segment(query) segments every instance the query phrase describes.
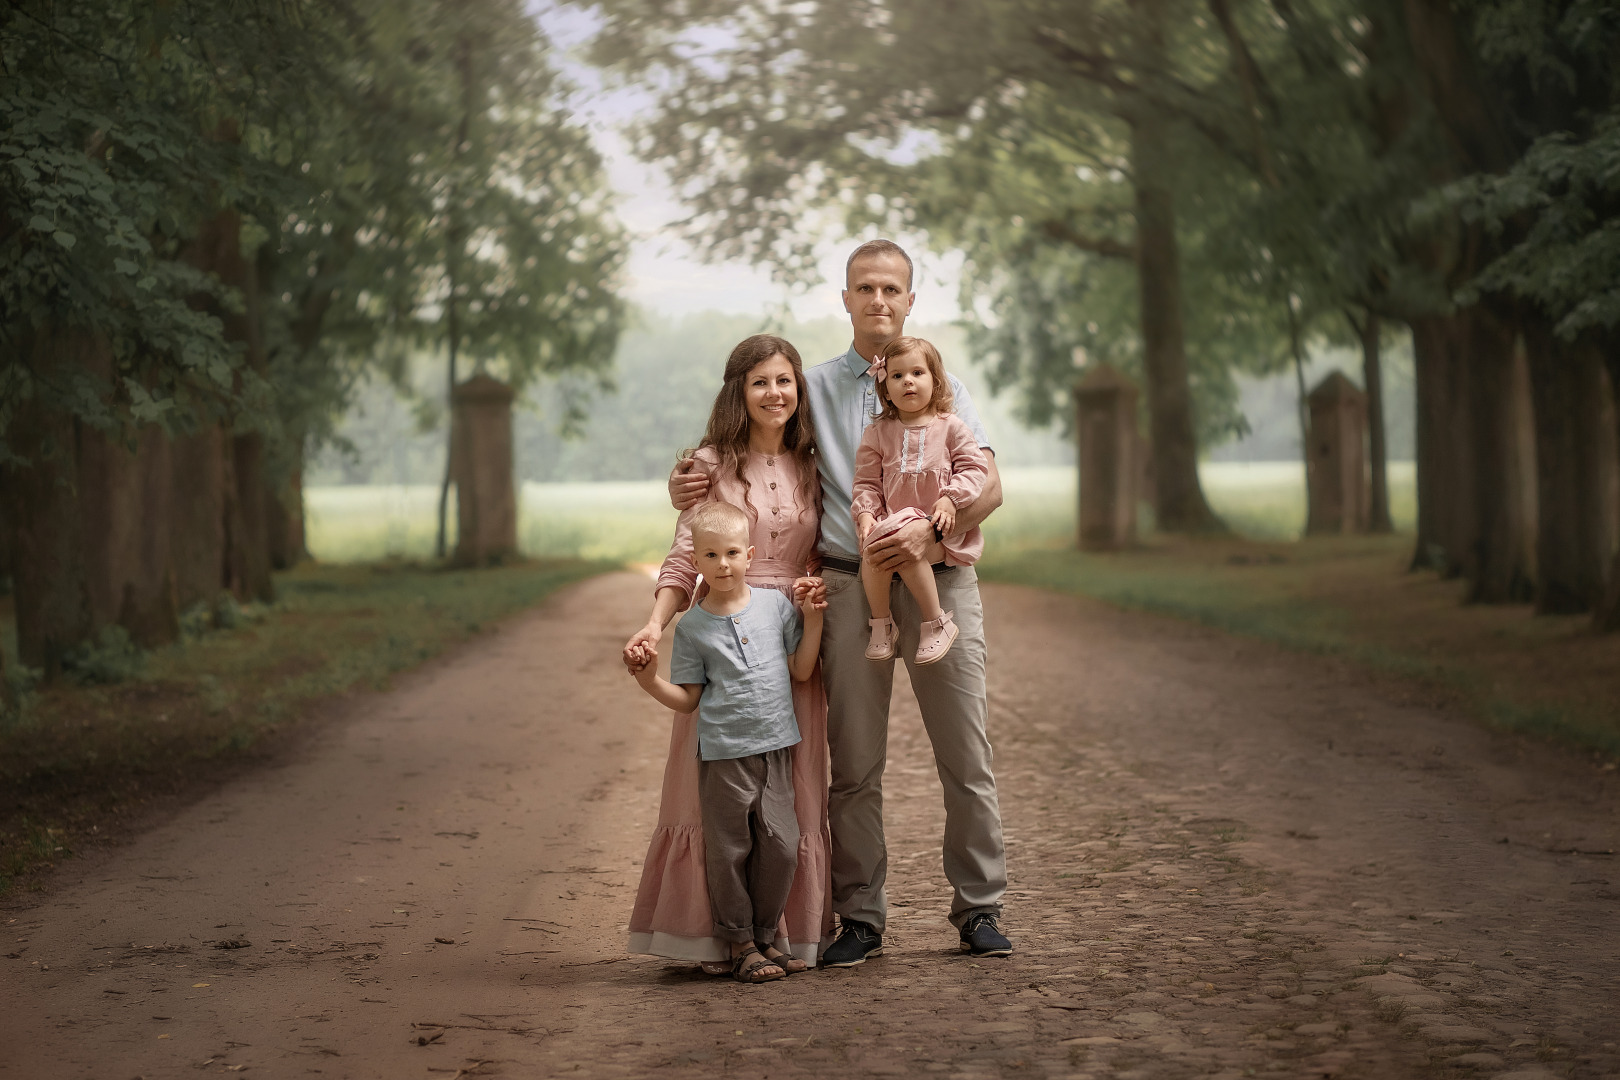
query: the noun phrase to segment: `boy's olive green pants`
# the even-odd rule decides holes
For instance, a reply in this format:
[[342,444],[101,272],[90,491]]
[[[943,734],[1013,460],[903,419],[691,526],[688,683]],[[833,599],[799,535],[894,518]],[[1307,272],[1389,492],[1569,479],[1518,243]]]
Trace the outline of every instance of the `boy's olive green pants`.
[[[986,656],[982,607],[973,568],[956,567],[935,575],[942,609],[952,613],[959,634],[949,652],[937,662],[919,667],[912,662],[918,645],[920,616],[907,588],[896,579],[891,586],[891,611],[900,631],[896,655],[905,661],[933,749],[943,790],[946,821],[943,843],[943,869],[954,890],[949,919],[959,928],[972,913],[987,911],[999,915],[1006,886],[1005,854],[990,744],[987,737]],[[885,888],[887,865],[881,798],[895,662],[871,662],[863,656],[870,636],[870,610],[858,576],[828,568],[823,573],[829,595],[822,640],[822,660],[829,710],[831,870],[834,910],[841,916],[884,930],[887,910]]]

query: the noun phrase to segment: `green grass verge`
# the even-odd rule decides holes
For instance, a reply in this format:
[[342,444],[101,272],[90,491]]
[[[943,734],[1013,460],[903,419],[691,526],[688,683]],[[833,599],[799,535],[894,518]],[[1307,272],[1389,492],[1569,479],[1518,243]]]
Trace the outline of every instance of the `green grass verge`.
[[196,789],[261,752],[266,736],[295,724],[314,702],[355,689],[384,687],[391,676],[471,638],[504,617],[535,604],[560,587],[615,567],[609,563],[553,559],[478,570],[445,570],[409,563],[339,566],[310,564],[276,576],[277,602],[240,610],[231,629],[202,629],[181,643],[134,657],[129,677],[112,685],[47,687],[28,696],[20,709],[0,721],[0,897],[34,880],[80,847],[117,838],[146,805]]
[[1458,603],[1456,584],[1402,570],[1412,540],[1400,535],[1261,544],[1229,539],[1194,541],[1153,540],[1135,551],[1098,555],[1050,546],[992,549],[979,567],[982,579],[1082,595],[1125,608],[1173,616],[1226,632],[1267,640],[1295,650],[1339,657],[1379,671],[1424,682],[1493,727],[1545,737],[1611,758],[1620,757],[1620,699],[1602,672],[1620,670],[1620,643],[1587,633],[1584,617],[1537,618],[1525,608],[1464,607]]

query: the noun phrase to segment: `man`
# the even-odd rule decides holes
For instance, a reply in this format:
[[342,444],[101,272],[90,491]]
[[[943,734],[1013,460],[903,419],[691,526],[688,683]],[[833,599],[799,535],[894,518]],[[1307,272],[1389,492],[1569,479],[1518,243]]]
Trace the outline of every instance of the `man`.
[[[852,967],[881,952],[887,911],[885,888],[887,861],[882,819],[882,788],[894,660],[875,663],[864,658],[871,613],[858,576],[861,558],[851,508],[856,452],[866,425],[882,411],[868,367],[874,356],[901,335],[915,299],[911,258],[892,241],[876,240],[860,245],[848,258],[843,301],[854,331],[849,352],[805,372],[817,432],[824,507],[821,548],[828,603],[823,630],[822,661],[829,708],[831,871],[834,908],[840,917],[840,933],[820,958],[824,966]],[[961,948],[977,956],[1007,956],[1013,948],[997,926],[1006,885],[1005,856],[990,746],[986,734],[985,645],[981,605],[974,568],[935,566],[941,606],[953,614],[960,635],[944,659],[920,668],[912,663],[919,636],[919,612],[907,589],[894,582],[891,605],[900,633],[898,654],[904,657],[934,751],[945,802],[944,870],[954,889],[949,918],[959,931]],[[1001,503],[1001,487],[989,441],[964,386],[950,376],[956,409],[991,458],[990,474],[979,500],[961,510],[955,523],[961,532],[978,525]],[[884,571],[921,558],[933,536],[930,522],[918,521],[876,544],[864,557]],[[681,467],[670,478],[671,499],[681,510],[703,498],[708,480]]]

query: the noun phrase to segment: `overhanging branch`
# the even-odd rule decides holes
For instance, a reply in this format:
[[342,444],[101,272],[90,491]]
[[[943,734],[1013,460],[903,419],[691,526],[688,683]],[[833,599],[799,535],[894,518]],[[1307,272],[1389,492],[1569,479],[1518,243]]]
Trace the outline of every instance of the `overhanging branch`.
[[1078,232],[1067,221],[1049,220],[1042,223],[1040,228],[1050,238],[1064,242],[1081,250],[1106,257],[1135,261],[1137,254],[1136,246],[1110,237],[1089,235]]

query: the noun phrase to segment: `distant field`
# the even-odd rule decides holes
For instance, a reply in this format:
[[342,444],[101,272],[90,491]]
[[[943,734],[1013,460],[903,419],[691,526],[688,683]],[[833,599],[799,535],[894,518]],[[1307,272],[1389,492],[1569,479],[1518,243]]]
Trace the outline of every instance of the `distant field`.
[[[666,551],[676,515],[668,505],[662,481],[576,484],[524,484],[521,491],[519,542],[525,555],[621,561],[658,561]],[[315,557],[328,562],[361,562],[393,557],[424,558],[433,554],[437,489],[430,486],[311,487],[306,493],[309,546]],[[1304,518],[1304,476],[1299,464],[1281,463],[1208,463],[1200,468],[1207,494],[1217,512],[1238,532],[1258,539],[1283,540],[1298,537]],[[1006,503],[986,526],[989,542],[1015,548],[1065,546],[1074,535],[1076,479],[1074,467],[1010,468],[1003,473]],[[1415,478],[1412,463],[1393,463],[1390,468],[1393,514],[1398,529],[1411,529],[1415,519]],[[454,510],[451,506],[451,544],[454,540]]]
[[[613,561],[658,561],[667,549],[676,518],[662,482],[614,482],[577,484],[523,484],[520,492],[519,545],[524,554],[535,557],[569,557]],[[350,486],[316,487],[306,489],[307,543],[315,558],[329,562],[355,562],[394,558],[431,558],[436,534],[437,487],[423,486]],[[455,544],[455,507],[452,499],[449,516],[449,545]]]

